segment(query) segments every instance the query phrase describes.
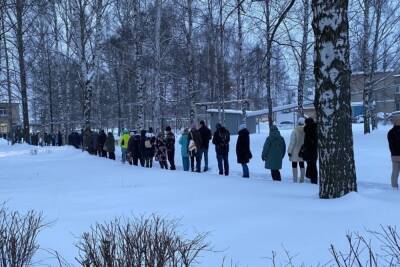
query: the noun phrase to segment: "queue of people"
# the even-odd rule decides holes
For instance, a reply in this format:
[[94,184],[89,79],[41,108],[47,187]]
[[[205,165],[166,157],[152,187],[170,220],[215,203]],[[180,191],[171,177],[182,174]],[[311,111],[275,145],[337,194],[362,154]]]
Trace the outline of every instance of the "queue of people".
[[[292,174],[293,182],[303,183],[307,177],[313,185],[318,183],[318,170],[317,166],[318,152],[318,146],[317,123],[311,118],[299,118],[296,125],[291,134],[288,148],[278,128],[274,124],[271,128],[263,146],[261,158],[265,163],[265,169],[270,170],[272,179],[280,182],[282,178],[280,171],[283,165],[283,159],[287,153],[292,166]],[[216,157],[218,164],[218,174],[229,176],[229,162],[230,132],[218,122],[214,133],[208,128],[204,121],[200,121],[199,126],[192,124],[190,128],[185,128],[178,141],[184,171],[201,172],[202,162],[203,160],[203,172],[207,172],[209,168],[209,160],[208,155],[210,141],[215,147]],[[162,169],[176,170],[175,159],[175,135],[169,125],[164,132],[159,132],[156,136],[151,126],[148,130],[134,131],[123,130],[119,143],[123,163],[149,168],[153,168],[153,160],[158,161]],[[104,130],[96,131],[87,128],[79,133],[75,131],[69,134],[66,143],[76,148],[80,148],[90,154],[115,160],[116,141],[112,132],[106,134]],[[399,189],[400,159],[400,115],[392,118],[394,126],[388,133],[387,137],[391,154],[392,166],[391,184],[394,189]],[[239,128],[236,149],[237,163],[241,164],[244,178],[250,177],[248,164],[253,157],[250,147],[250,134],[243,123]],[[44,131],[30,134],[30,144],[37,146],[64,146],[64,137],[61,132],[49,134]]]

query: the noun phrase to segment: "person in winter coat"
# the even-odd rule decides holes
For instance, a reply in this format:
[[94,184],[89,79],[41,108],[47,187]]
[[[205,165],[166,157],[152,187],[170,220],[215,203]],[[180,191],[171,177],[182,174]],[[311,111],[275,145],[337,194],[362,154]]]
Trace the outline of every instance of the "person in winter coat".
[[127,159],[127,152],[128,144],[130,136],[128,130],[124,128],[122,136],[120,138],[120,143],[122,158],[122,163],[125,163]]
[[189,149],[188,151],[189,145],[189,131],[186,127],[179,140],[179,144],[181,145],[181,152],[183,168],[184,171],[189,171]]
[[57,145],[59,146],[63,146],[63,137],[61,132],[59,131],[58,130],[57,139]]
[[104,145],[107,138],[107,136],[104,131],[105,130],[101,130],[98,136],[97,140],[98,146],[97,144],[98,155],[101,157],[107,157],[107,153],[108,152],[104,151]]
[[389,131],[387,137],[389,145],[390,153],[391,151],[392,167],[391,184],[393,188],[399,190],[398,179],[400,171],[400,116],[397,116],[393,118],[392,119],[394,125],[393,128]]
[[153,158],[155,155],[155,147],[156,139],[152,128],[150,127],[148,132],[147,132],[145,136],[144,151],[145,167],[150,168],[152,168],[153,162]]
[[237,162],[242,165],[243,173],[243,178],[249,178],[249,169],[247,165],[252,157],[252,154],[250,150],[250,141],[249,132],[246,127],[247,126],[243,124],[239,126],[238,137],[236,145],[236,148]]
[[316,184],[318,183],[318,179],[317,160],[318,157],[317,152],[318,144],[317,129],[317,125],[311,117],[305,120],[304,132],[305,134],[304,138],[303,153],[303,158],[307,163],[305,176],[311,180],[311,183]]
[[93,155],[97,155],[101,156],[98,153],[98,141],[99,133],[95,131],[93,131],[92,134],[92,153]]
[[141,130],[140,133],[140,140],[139,149],[140,153],[139,161],[141,166],[144,167],[145,165],[145,148],[146,134],[146,130]]
[[161,169],[168,169],[167,156],[167,151],[166,142],[164,137],[162,133],[159,133],[155,144],[156,150],[156,160],[159,161],[159,162]]
[[298,182],[298,170],[297,166],[299,165],[300,169],[300,183],[304,182],[305,171],[304,166],[304,161],[302,157],[303,152],[302,150],[304,142],[304,125],[305,121],[304,118],[299,118],[298,121],[296,128],[293,130],[290,139],[290,143],[288,149],[288,153],[289,159],[292,163],[293,180],[295,183]]
[[262,156],[262,160],[265,161],[265,168],[271,170],[271,176],[274,181],[281,181],[280,169],[282,169],[282,162],[286,152],[286,146],[284,138],[281,135],[277,127],[274,124],[270,129],[269,135],[266,140],[263,147]]
[[174,158],[175,158],[175,136],[170,126],[167,126],[166,129],[166,135],[165,139],[167,151],[167,157],[170,164],[170,170],[176,170]]
[[128,148],[129,160],[129,164],[132,165],[138,166],[138,163],[141,156],[140,155],[140,135],[135,131],[133,131],[130,138],[128,142]]
[[89,127],[87,127],[84,132],[83,135],[83,150],[89,152],[87,153],[92,154],[92,132]]
[[104,144],[104,149],[102,150],[106,151],[107,154],[108,152],[108,158],[112,160],[115,160],[115,140],[113,135],[112,132],[109,132],[107,136],[106,140]]
[[219,174],[221,175],[225,174],[227,177],[229,174],[229,165],[228,158],[229,150],[230,134],[228,130],[220,124],[218,122],[216,126],[216,131],[214,134],[212,141],[215,146],[216,153],[218,164]]
[[189,146],[188,147],[190,159],[191,167],[191,171],[194,172],[195,160],[196,162],[196,172],[200,172],[201,170],[201,165],[200,150],[202,143],[202,139],[200,133],[197,129],[195,123],[193,123],[190,130],[188,138],[189,142]]
[[204,154],[204,167],[203,171],[205,172],[208,171],[208,155],[209,143],[212,137],[212,133],[210,129],[208,128],[203,120],[200,121],[200,126],[199,130],[198,130],[201,136],[202,143],[199,151],[200,161],[200,165],[203,156]]

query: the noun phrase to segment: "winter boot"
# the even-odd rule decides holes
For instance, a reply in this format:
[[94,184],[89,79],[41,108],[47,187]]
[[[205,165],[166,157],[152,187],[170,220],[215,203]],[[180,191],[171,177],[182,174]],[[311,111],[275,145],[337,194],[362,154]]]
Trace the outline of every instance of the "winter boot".
[[305,172],[305,168],[300,168],[300,183],[304,183]]
[[292,168],[293,175],[293,179],[294,183],[297,183],[298,181],[298,173],[297,168]]

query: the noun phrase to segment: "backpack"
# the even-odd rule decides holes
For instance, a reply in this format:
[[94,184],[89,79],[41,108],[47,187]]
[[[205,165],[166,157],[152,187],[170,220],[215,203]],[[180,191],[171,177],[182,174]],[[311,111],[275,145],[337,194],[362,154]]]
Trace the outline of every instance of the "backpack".
[[150,139],[146,139],[145,142],[144,146],[145,144],[145,148],[149,149],[153,147],[152,146]]
[[223,131],[222,133],[220,132],[221,145],[221,147],[224,147],[229,146],[229,135],[227,131]]

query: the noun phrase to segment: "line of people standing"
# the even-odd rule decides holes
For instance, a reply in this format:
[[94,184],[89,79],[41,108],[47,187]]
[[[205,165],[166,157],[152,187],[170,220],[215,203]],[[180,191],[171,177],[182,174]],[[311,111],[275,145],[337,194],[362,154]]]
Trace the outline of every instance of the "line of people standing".
[[[317,129],[316,124],[312,118],[299,118],[296,128],[292,132],[287,150],[285,141],[276,126],[272,126],[264,144],[261,157],[265,164],[265,168],[270,170],[273,180],[281,181],[281,172],[283,160],[287,152],[292,165],[294,182],[304,182],[305,177],[309,178],[313,184],[318,184],[317,155]],[[184,171],[201,172],[202,162],[204,162],[202,171],[206,173],[209,169],[208,154],[211,141],[215,147],[216,157],[218,164],[218,174],[229,176],[229,161],[230,133],[225,127],[218,123],[213,134],[203,120],[198,126],[194,124],[184,130],[178,141],[179,142],[183,168]],[[119,143],[121,149],[122,163],[150,168],[153,168],[153,161],[157,161],[162,169],[176,170],[175,161],[175,135],[169,126],[164,129],[166,130],[155,135],[151,127],[147,130],[123,130]],[[86,129],[82,135],[82,148],[91,154],[109,158],[115,160],[115,140],[111,131],[107,136],[103,130],[97,132]],[[237,163],[241,164],[244,178],[250,177],[248,164],[253,157],[250,147],[250,134],[245,125],[239,125],[236,147],[236,153]],[[71,141],[72,145],[79,142],[77,133],[72,133]]]
[[[312,184],[317,184],[318,182],[317,157],[318,159],[317,150],[318,145],[317,132],[317,126],[312,118],[299,118],[296,126],[291,135],[289,145],[287,151],[288,157],[292,164],[292,169],[293,181],[303,183],[305,177],[309,178]],[[276,126],[272,126],[263,147],[262,160],[265,161],[265,168],[271,170],[271,175],[274,181],[281,181],[281,176],[280,171],[282,168],[282,163],[286,153],[286,144],[284,139]],[[307,165],[305,170],[305,161]]]

